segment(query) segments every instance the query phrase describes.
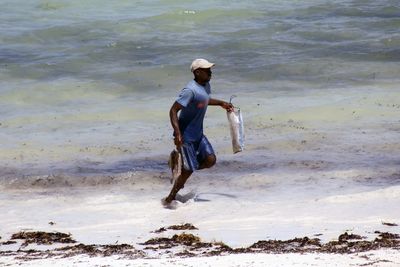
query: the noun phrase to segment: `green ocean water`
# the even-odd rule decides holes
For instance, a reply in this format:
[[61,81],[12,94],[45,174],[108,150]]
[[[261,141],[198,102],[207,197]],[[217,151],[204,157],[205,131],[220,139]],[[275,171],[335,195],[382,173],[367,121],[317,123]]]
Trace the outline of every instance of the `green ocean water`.
[[[334,1],[328,3],[324,1],[262,1],[230,2],[228,6],[224,1],[205,1],[201,3],[188,1],[30,1],[3,1],[0,21],[2,50],[1,58],[3,79],[12,81],[16,79],[53,80],[66,77],[109,81],[129,86],[142,77],[143,73],[152,72],[153,76],[159,76],[157,70],[163,65],[176,72],[181,71],[193,58],[201,56],[217,60],[225,79],[230,80],[240,77],[240,81],[303,80],[312,80],[316,83],[348,82],[381,78],[396,78],[399,69],[395,67],[400,59],[399,46],[400,7],[398,1]],[[146,80],[133,91],[143,91],[155,85]],[[387,67],[382,69],[383,63],[388,63],[392,68]]]
[[[400,2],[395,0],[369,1],[159,1],[10,1],[1,1],[0,16],[0,136],[1,142],[0,164],[11,176],[19,170],[23,173],[49,172],[65,166],[93,168],[104,163],[143,159],[148,156],[162,157],[171,147],[171,130],[169,125],[168,110],[178,92],[192,78],[188,67],[193,59],[200,57],[216,62],[212,84],[215,97],[226,99],[236,93],[238,103],[247,114],[249,153],[265,146],[280,147],[281,142],[289,143],[292,137],[282,125],[288,122],[299,122],[328,132],[334,129],[339,133],[348,132],[348,124],[360,127],[366,123],[373,129],[387,129],[382,123],[397,122],[399,97],[398,88],[400,73]],[[207,130],[217,141],[221,154],[229,152],[228,131],[224,131],[225,115],[211,108],[208,118]],[[282,129],[270,132],[268,138],[255,138],[258,134],[274,127],[277,122]],[[396,131],[383,131],[391,139],[399,137]],[[361,114],[355,124],[352,120],[355,109]],[[372,138],[364,140],[374,154]],[[285,145],[282,149],[287,152],[292,149]]]

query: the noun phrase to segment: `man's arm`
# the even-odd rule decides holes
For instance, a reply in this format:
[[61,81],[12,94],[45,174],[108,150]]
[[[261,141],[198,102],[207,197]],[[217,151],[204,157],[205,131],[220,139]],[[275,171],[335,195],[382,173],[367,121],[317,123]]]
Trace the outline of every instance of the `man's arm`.
[[232,104],[221,100],[210,98],[208,105],[219,106],[220,106],[230,112],[233,111],[233,106]]
[[175,144],[178,149],[180,148],[183,142],[182,137],[179,126],[178,115],[179,109],[180,111],[183,107],[182,105],[175,101],[173,105],[171,106],[169,114],[170,116],[170,121],[172,126],[174,130],[174,137],[175,135],[174,142]]

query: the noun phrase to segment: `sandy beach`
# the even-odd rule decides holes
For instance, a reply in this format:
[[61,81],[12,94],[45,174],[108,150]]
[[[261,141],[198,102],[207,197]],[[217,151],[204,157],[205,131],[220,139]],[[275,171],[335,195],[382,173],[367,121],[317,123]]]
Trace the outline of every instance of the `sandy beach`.
[[[1,199],[1,230],[0,263],[6,266],[20,265],[25,266],[105,266],[159,266],[163,265],[190,266],[261,266],[309,266],[313,264],[319,266],[395,266],[399,264],[400,232],[398,211],[400,187],[396,185],[388,187],[360,192],[349,192],[322,197],[320,187],[330,190],[327,184],[300,192],[296,190],[299,177],[283,188],[275,187],[273,195],[260,197],[262,190],[242,187],[243,180],[264,181],[267,177],[241,174],[240,180],[228,182],[221,176],[215,179],[216,172],[202,173],[202,179],[194,178],[190,184],[191,190],[185,190],[173,209],[165,209],[160,202],[163,192],[167,192],[169,187],[169,172],[160,172],[152,177],[147,171],[139,171],[117,176],[111,181],[106,177],[95,176],[85,179],[86,185],[63,187],[68,177],[32,178],[31,189],[8,189]],[[92,186],[102,180],[115,184]],[[220,168],[229,163],[221,159]],[[273,180],[283,176],[279,172],[276,177],[268,177]],[[133,176],[140,186],[132,184]],[[335,190],[343,187],[335,184]],[[321,171],[312,171],[323,176]],[[347,177],[352,174],[347,172],[343,174]]]
[[[298,265],[337,266],[395,266],[399,264],[400,204],[400,192],[397,154],[390,152],[397,147],[393,142],[398,134],[395,124],[384,124],[385,131],[377,130],[376,123],[382,124],[371,116],[371,109],[362,109],[372,101],[379,100],[374,114],[389,120],[396,119],[390,96],[371,90],[379,94],[360,99],[356,117],[345,101],[333,108],[343,112],[343,117],[315,117],[316,111],[322,109],[319,105],[309,108],[298,107],[294,112],[272,116],[272,120],[262,120],[257,110],[247,120],[247,141],[245,151],[232,155],[228,136],[221,134],[228,128],[215,129],[208,126],[207,130],[217,149],[218,163],[213,169],[196,172],[182,191],[179,200],[173,204],[176,209],[165,209],[160,202],[170,188],[170,171],[167,165],[167,157],[171,144],[147,143],[149,148],[131,158],[109,163],[99,163],[91,169],[71,169],[63,165],[51,174],[32,174],[18,180],[19,174],[11,168],[3,175],[0,211],[1,263],[11,266],[18,264],[29,266],[63,265],[90,266],[104,265],[153,266],[165,265],[190,266],[212,265],[229,266],[234,262],[236,266],[261,266],[265,264],[276,266]],[[218,116],[215,110],[211,110],[211,124],[226,124],[225,119]],[[65,243],[45,238],[62,232],[70,242]],[[169,227],[190,224],[196,229],[173,230]],[[292,96],[299,102],[304,100],[304,96]],[[21,233],[33,234],[31,240]],[[260,108],[266,108],[259,99]],[[249,96],[246,101],[255,101]],[[323,109],[331,109],[324,104]]]
[[[0,266],[400,266],[400,92],[400,36],[399,29],[400,3],[391,0],[367,1],[231,1],[163,1],[49,0],[37,1],[3,0],[0,15]],[[204,131],[216,152],[217,162],[212,169],[195,172],[169,210],[160,203],[171,189],[168,156],[174,147],[168,110],[184,85],[193,78],[189,66],[194,58],[205,58],[216,64],[212,71],[211,97],[227,101],[235,94],[233,104],[241,109],[244,122],[245,146],[242,152],[233,154],[226,112],[218,107],[209,107],[204,122]]]
[[[343,112],[343,117],[331,116],[315,117],[321,106],[300,107],[286,114],[270,115],[273,120],[265,120],[257,110],[247,120],[247,141],[245,151],[232,155],[228,136],[222,134],[227,128],[216,129],[208,125],[206,130],[216,146],[218,161],[213,169],[196,172],[182,191],[174,209],[165,209],[160,202],[170,189],[170,171],[166,163],[170,144],[148,143],[149,148],[131,158],[125,158],[116,162],[92,164],[92,168],[69,169],[68,165],[61,165],[50,174],[41,173],[41,168],[31,169],[38,174],[22,175],[27,170],[10,168],[3,174],[0,212],[1,264],[11,266],[18,264],[29,266],[63,265],[86,266],[108,265],[149,266],[170,265],[185,266],[214,265],[229,266],[234,262],[236,266],[261,266],[265,264],[276,266],[298,265],[337,266],[395,266],[399,264],[400,196],[398,161],[396,139],[398,132],[395,124],[381,121],[371,116],[371,107],[364,109],[371,101],[379,100],[372,113],[390,122],[396,120],[396,107],[390,104],[397,95],[370,90],[377,94],[359,98],[358,107],[352,106],[357,112],[357,117],[346,105],[346,99],[351,96],[351,91],[334,109]],[[62,233],[75,242],[65,243],[48,240],[42,236]],[[209,121],[215,125],[227,123],[211,109]],[[192,224],[196,229],[172,230],[168,227]],[[40,234],[30,241],[22,233]],[[292,101],[302,103],[304,96],[293,96]],[[259,99],[260,108],[267,108]],[[246,101],[256,101],[249,96]],[[323,109],[331,109],[324,104]]]

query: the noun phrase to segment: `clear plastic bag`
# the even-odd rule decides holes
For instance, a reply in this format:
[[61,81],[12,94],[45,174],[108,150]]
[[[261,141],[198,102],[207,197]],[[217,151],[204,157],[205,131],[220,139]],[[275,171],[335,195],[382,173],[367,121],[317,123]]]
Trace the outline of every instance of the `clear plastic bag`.
[[[243,151],[244,147],[244,128],[242,114],[240,108],[234,106],[234,110],[230,112],[227,112],[227,116],[229,124],[230,131],[232,142],[233,153],[237,153]],[[232,95],[230,103],[232,100],[233,96]]]

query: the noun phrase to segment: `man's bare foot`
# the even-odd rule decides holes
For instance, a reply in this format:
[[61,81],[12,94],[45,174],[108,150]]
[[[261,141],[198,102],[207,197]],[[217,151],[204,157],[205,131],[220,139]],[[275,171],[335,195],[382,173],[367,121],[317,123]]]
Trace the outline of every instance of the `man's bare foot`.
[[167,196],[169,197],[164,198],[164,202],[168,204],[172,202],[175,198],[173,197]]
[[183,189],[186,181],[189,177],[191,175],[192,171],[185,171],[183,168],[182,170],[182,174],[176,179],[172,188],[169,194],[163,201],[167,204],[171,203],[174,199],[175,200],[177,194],[179,190]]
[[166,203],[170,203],[174,200],[175,200],[177,192],[177,190],[171,190],[170,194],[164,199]]
[[176,201],[174,200],[167,201],[167,198],[164,198],[161,200],[161,204],[165,207],[163,208],[169,209],[173,209],[173,210],[177,208],[177,204],[178,205]]

